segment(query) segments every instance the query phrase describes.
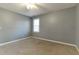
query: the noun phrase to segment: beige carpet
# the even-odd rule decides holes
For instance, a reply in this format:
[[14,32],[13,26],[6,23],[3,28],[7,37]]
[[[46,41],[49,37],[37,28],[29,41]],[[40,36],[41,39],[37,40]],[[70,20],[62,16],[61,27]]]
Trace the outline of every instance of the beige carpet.
[[78,55],[78,51],[73,47],[65,45],[54,43],[49,42],[37,39],[30,38],[28,39],[22,40],[17,42],[5,45],[4,46],[0,46],[0,55]]

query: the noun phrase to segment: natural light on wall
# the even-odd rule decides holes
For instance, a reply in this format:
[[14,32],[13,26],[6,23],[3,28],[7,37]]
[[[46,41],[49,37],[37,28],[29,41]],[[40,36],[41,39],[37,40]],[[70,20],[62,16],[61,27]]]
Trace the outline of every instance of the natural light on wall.
[[40,26],[39,22],[39,18],[34,18],[33,21],[33,32],[39,32],[39,24]]

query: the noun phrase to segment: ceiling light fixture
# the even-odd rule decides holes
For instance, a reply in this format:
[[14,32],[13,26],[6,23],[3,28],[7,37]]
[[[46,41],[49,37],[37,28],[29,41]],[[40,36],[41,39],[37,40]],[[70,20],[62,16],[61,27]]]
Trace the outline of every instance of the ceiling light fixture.
[[28,10],[33,9],[37,9],[39,8],[35,5],[37,4],[31,3],[23,3],[23,4]]

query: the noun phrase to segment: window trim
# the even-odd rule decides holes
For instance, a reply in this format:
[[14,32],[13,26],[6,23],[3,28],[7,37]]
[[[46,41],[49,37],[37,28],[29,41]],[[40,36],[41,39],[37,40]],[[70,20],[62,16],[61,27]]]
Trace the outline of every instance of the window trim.
[[[37,33],[40,32],[40,27],[39,29],[40,25],[40,21],[39,18],[33,18],[33,32]],[[35,19],[36,20],[39,20],[36,22],[39,22],[38,25],[34,24]],[[38,28],[36,31],[35,28]],[[37,26],[39,27],[34,27]]]

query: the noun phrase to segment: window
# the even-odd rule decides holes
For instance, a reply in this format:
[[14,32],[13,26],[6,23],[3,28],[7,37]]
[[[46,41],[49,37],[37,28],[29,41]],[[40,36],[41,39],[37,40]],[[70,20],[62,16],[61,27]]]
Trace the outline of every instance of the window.
[[33,18],[33,32],[39,32],[39,18],[35,18],[34,20]]

